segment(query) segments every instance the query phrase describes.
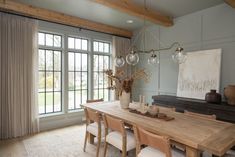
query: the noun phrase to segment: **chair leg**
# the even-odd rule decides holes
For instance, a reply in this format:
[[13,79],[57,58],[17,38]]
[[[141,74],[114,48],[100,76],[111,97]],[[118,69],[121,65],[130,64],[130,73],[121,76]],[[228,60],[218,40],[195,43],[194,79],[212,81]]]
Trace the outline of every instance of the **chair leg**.
[[105,140],[104,147],[104,157],[106,157],[107,150],[108,144]]
[[122,157],[126,157],[127,156],[127,152],[126,151],[122,151]]
[[86,130],[84,143],[83,151],[85,152],[86,150],[87,141],[88,137],[88,132]]
[[99,151],[101,142],[101,136],[99,136],[97,137],[98,141],[97,146],[96,157],[100,156],[99,155]]

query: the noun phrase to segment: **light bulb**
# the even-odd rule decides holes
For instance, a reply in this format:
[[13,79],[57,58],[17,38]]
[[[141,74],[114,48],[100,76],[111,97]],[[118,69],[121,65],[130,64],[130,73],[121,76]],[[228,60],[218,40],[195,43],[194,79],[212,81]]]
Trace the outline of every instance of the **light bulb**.
[[114,61],[116,67],[122,67],[125,63],[125,61],[123,57],[121,56],[119,56],[115,58]]
[[183,48],[179,47],[179,49],[178,47],[174,53],[173,53],[172,57],[173,61],[179,64],[181,64],[185,62],[187,58],[187,56],[185,52],[183,52]]
[[151,64],[159,64],[159,62],[158,58],[156,54],[152,54],[148,59],[148,63]]
[[134,53],[133,52],[129,53],[126,57],[126,62],[131,65],[136,65],[139,61],[139,57],[137,53]]

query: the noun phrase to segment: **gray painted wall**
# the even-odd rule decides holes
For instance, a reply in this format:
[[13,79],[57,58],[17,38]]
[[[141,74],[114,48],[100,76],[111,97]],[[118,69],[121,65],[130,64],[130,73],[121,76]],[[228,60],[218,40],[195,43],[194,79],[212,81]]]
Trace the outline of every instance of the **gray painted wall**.
[[[235,9],[225,4],[223,4],[191,14],[175,19],[173,27],[148,26],[146,30],[146,49],[161,48],[169,45],[176,41],[180,42],[183,46],[186,52],[209,49],[222,48],[222,59],[220,92],[223,93],[223,89],[229,84],[235,84]],[[133,90],[133,100],[137,101],[139,94],[143,94],[147,96],[147,100],[150,104],[152,101],[151,96],[159,94],[176,95],[177,87],[178,69],[178,65],[173,62],[170,55],[174,52],[174,48],[170,51],[165,51],[160,53],[160,64],[153,66],[147,64],[148,55],[140,55],[140,62],[132,69],[139,68],[144,68],[151,73],[151,78],[149,83],[145,83],[141,81],[136,81]],[[143,41],[141,38],[141,31],[137,30],[133,39],[132,40],[139,48],[143,48]]]

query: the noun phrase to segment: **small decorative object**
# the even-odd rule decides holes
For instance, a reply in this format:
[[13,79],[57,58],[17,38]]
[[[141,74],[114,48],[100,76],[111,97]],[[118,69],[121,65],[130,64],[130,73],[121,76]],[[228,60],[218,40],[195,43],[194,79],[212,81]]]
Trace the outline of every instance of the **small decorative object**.
[[145,82],[148,82],[149,78],[149,75],[144,71],[146,70],[142,69],[138,70],[131,75],[126,77],[122,75],[124,75],[124,73],[121,69],[121,71],[116,71],[118,72],[114,75],[112,70],[111,69],[103,71],[105,72],[105,73],[108,77],[109,81],[109,85],[108,89],[113,90],[115,89],[119,95],[120,102],[121,108],[125,108],[124,109],[128,108],[131,100],[131,92],[132,86],[134,82],[134,80],[140,79],[144,79]]
[[235,105],[235,85],[228,85],[224,90],[224,95],[227,100],[227,103],[231,105]]
[[148,111],[150,115],[155,116],[159,113],[159,108],[155,105],[150,106],[148,107]]
[[210,90],[210,91],[208,94],[207,92],[205,98],[206,102],[211,103],[220,104],[221,102],[221,94],[217,93],[216,94],[216,90]]

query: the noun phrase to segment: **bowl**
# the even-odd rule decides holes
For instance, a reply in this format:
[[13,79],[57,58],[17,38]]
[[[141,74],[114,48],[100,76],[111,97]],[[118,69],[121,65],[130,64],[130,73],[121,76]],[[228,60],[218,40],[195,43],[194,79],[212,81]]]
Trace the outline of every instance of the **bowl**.
[[155,116],[159,113],[159,108],[155,105],[150,106],[148,107],[148,111],[150,115]]

